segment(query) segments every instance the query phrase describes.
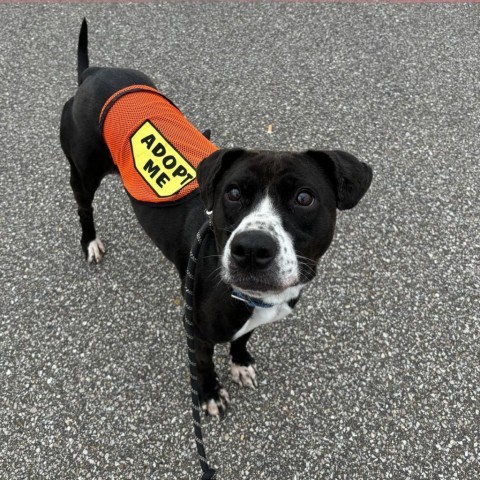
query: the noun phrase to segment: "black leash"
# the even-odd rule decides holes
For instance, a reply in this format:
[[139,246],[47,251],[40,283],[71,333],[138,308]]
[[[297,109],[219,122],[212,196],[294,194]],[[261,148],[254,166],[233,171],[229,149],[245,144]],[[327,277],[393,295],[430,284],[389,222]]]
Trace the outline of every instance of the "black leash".
[[216,470],[209,466],[205,451],[201,425],[201,410],[198,389],[198,380],[194,337],[193,308],[195,273],[198,256],[200,248],[205,237],[211,231],[208,219],[202,226],[197,234],[191,249],[187,268],[184,297],[185,303],[184,326],[186,330],[190,373],[192,404],[192,413],[195,439],[199,461],[203,472],[201,480],[208,480],[216,478]]

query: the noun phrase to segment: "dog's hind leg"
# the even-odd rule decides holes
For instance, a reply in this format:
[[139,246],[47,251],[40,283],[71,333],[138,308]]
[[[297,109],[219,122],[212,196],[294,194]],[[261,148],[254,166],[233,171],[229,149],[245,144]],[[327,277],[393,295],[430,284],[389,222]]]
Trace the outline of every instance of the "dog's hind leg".
[[88,262],[98,262],[102,259],[105,249],[102,242],[96,235],[93,217],[93,209],[92,204],[95,193],[105,175],[116,171],[107,147],[103,142],[98,128],[90,129],[85,128],[85,125],[94,124],[93,121],[87,121],[80,115],[80,120],[75,121],[73,113],[75,106],[74,98],[70,98],[66,103],[63,109],[60,130],[60,136],[61,146],[70,164],[70,182],[78,208],[78,212],[82,229],[81,244]]
[[255,361],[254,359],[247,350],[246,345],[253,331],[247,333],[231,343],[230,353],[231,357],[231,365],[230,363],[232,380],[236,383],[244,387],[256,388],[257,386]]
[[100,262],[105,252],[105,248],[101,240],[97,237],[94,223],[92,202],[96,191],[103,177],[98,171],[93,175],[80,174],[74,163],[70,160],[71,170],[70,182],[78,207],[78,211],[82,232],[81,241],[81,245],[88,262]]

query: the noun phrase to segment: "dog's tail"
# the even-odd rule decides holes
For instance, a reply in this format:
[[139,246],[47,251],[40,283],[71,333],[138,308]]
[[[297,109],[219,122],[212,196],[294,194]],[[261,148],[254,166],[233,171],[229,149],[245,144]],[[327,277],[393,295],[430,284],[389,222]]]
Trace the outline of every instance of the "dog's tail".
[[88,28],[86,19],[84,17],[81,27],[79,36],[77,57],[78,59],[77,69],[78,75],[78,84],[80,85],[82,82],[82,73],[89,67],[88,48]]

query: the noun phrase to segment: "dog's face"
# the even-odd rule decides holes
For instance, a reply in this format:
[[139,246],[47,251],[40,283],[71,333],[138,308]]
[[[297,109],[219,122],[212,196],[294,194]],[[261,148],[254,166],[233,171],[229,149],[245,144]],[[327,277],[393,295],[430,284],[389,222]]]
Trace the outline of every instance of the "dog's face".
[[[337,208],[351,208],[367,190],[371,180],[371,169],[350,155],[340,152],[310,152],[302,153],[258,151],[252,152],[236,149],[218,151],[203,161],[199,168],[198,177],[203,200],[208,210],[212,210],[214,231],[221,259],[221,274],[224,281],[235,289],[254,297],[278,303],[298,296],[301,287],[315,276],[317,263],[330,244],[333,238]],[[347,185],[346,192],[339,192]]]

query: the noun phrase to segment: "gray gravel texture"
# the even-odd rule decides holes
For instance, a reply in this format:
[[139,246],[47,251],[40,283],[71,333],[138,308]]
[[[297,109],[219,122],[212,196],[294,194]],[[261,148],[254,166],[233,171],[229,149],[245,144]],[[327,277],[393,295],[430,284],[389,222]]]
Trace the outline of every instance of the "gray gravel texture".
[[200,477],[192,438],[186,353],[179,285],[173,269],[140,230],[118,178],[108,178],[97,193],[97,228],[109,251],[102,265],[86,265],[79,246],[79,227],[66,164],[57,139],[61,105],[75,90],[77,37],[82,16],[89,18],[91,64],[138,68],[150,74],[199,128],[211,127],[217,145],[282,149],[339,148],[355,153],[374,167],[375,177],[371,190],[356,209],[340,214],[335,241],[321,263],[317,280],[307,289],[293,317],[255,332],[251,347],[259,368],[259,390],[242,390],[228,379],[228,346],[218,348],[219,375],[235,401],[224,420],[204,423],[208,451],[221,479],[475,479],[480,477],[480,339],[479,140],[480,4],[444,5],[259,4],[231,2],[210,4],[60,5],[0,5],[0,102],[1,154],[0,479],[196,479]]

